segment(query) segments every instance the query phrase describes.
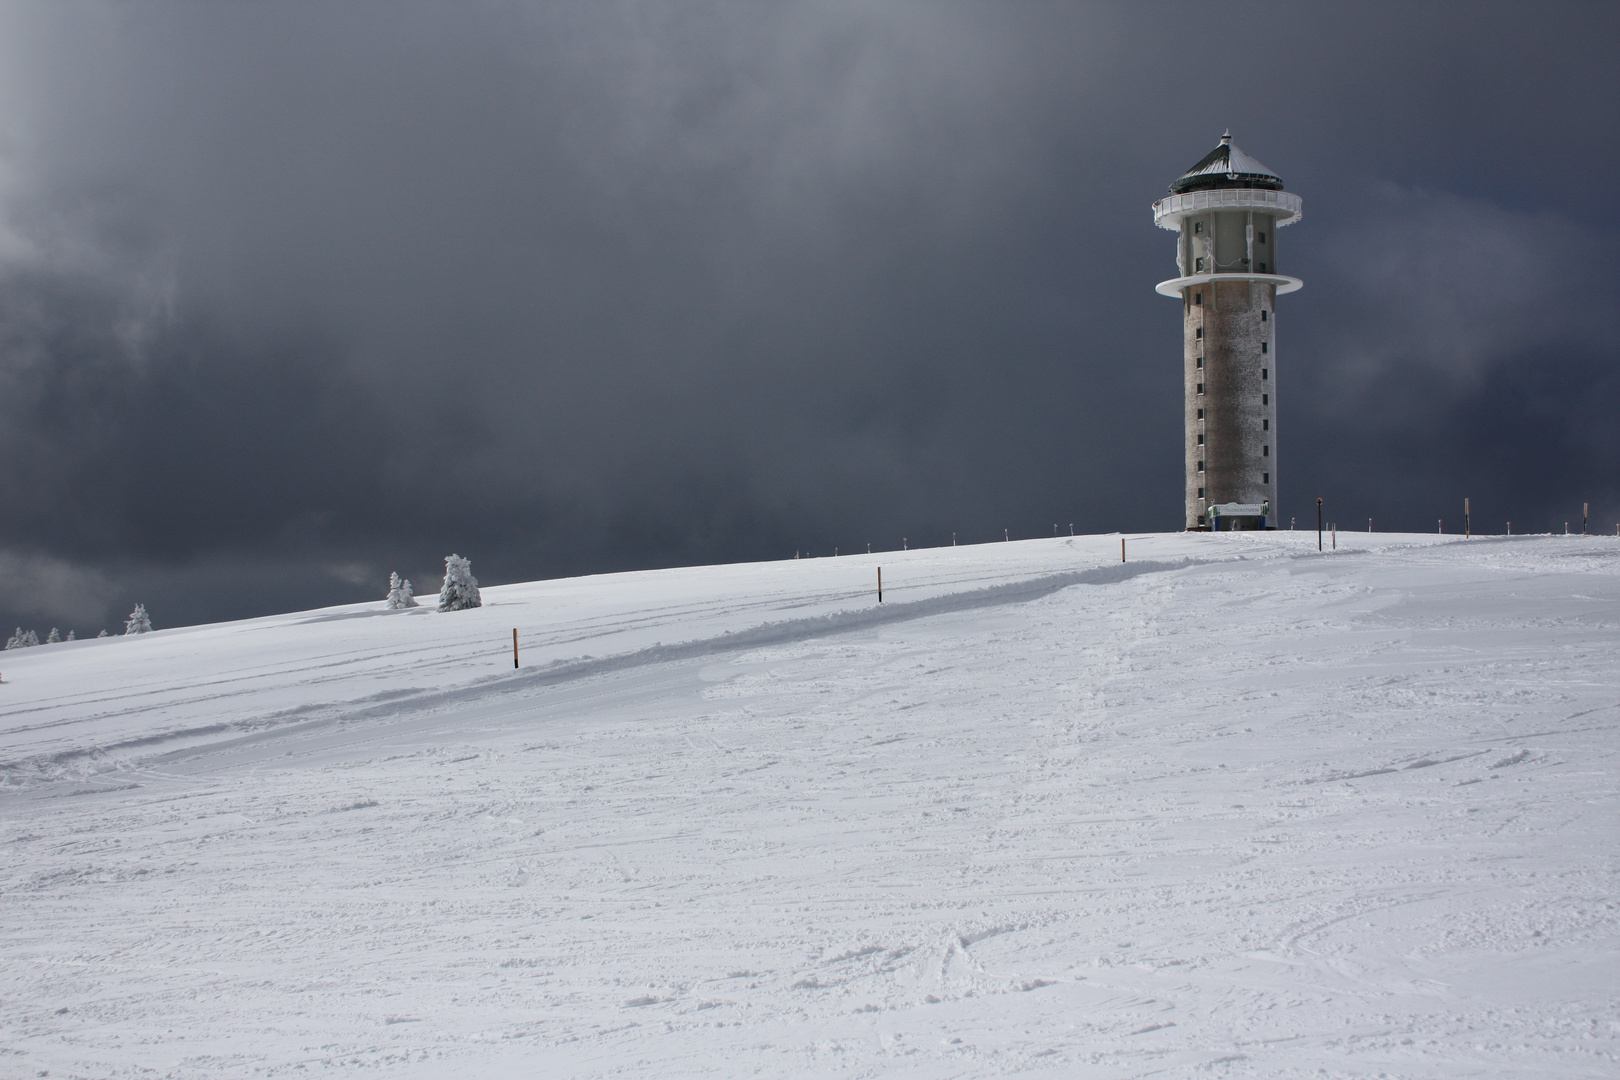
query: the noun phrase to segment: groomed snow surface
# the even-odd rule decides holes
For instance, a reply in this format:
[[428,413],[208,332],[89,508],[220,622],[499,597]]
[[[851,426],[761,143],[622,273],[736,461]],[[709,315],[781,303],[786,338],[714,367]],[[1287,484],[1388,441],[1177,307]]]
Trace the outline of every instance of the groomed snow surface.
[[1620,540],[1598,537],[1474,538],[1346,533],[1328,554],[1301,533],[1132,536],[1124,567],[1115,535],[617,575],[485,588],[483,609],[450,613],[359,606],[9,652],[0,661],[0,1077],[535,1076],[1612,1077],[1620,1074]]

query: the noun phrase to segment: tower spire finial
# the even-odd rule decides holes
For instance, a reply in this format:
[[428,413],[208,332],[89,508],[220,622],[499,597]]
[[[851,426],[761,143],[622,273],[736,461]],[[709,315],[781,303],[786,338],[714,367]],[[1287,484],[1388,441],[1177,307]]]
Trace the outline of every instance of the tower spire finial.
[[1230,144],[1232,138],[1230,130],[1228,127],[1224,132],[1221,138],[1221,144]]

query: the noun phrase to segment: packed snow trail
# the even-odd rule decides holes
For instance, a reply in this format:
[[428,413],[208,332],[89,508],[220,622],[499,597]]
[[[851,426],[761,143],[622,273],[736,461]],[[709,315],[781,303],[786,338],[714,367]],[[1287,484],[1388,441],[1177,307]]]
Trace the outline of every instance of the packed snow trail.
[[[2,733],[14,768],[0,798],[0,1075],[201,1077],[375,1072],[412,1076],[1392,1076],[1611,1077],[1620,1069],[1620,790],[1620,545],[1611,539],[1375,537],[1317,556],[1314,534],[1155,537],[1131,545],[1153,569],[1123,577],[1114,536],[883,555],[886,582],[915,566],[914,615],[862,626],[827,616],[867,610],[855,558],[711,568],[490,588],[479,611],[370,618],[353,609],[196,629],[7,661]],[[537,642],[536,668],[500,672],[499,633],[517,621]],[[1062,574],[1093,575],[1063,589],[1036,585]]]

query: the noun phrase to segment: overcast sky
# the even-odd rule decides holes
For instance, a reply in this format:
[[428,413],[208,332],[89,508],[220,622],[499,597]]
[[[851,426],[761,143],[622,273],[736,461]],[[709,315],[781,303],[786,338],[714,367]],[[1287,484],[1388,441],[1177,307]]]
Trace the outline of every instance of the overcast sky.
[[1317,495],[1344,528],[1458,529],[1465,495],[1482,531],[1560,529],[1590,500],[1598,529],[1620,521],[1620,358],[1617,354],[1620,5],[1607,4],[554,3],[46,3],[0,3],[0,625],[96,632],[144,600],[159,627],[382,597],[391,569],[434,591],[447,553],[467,555],[484,584],[620,569],[939,544],[1078,531],[1178,529],[1183,511],[1180,310],[1152,287],[1175,274],[1173,236],[1152,226],[1150,204],[1227,129],[1305,201],[1304,221],[1280,234],[1279,269],[1307,282],[1279,305],[1278,446],[1281,516],[1313,521]]

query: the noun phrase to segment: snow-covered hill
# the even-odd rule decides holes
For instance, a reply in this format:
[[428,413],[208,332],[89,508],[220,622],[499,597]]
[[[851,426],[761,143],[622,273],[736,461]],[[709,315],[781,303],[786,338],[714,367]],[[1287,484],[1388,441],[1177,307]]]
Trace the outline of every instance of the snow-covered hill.
[[0,665],[0,1075],[202,1077],[371,1074],[413,1076],[1616,1076],[1620,1060],[1620,540],[1599,537],[1486,539],[1350,534],[1319,556],[1314,533],[1132,536],[1093,537],[604,576],[489,588],[475,612],[385,611],[376,604],[6,652]]

